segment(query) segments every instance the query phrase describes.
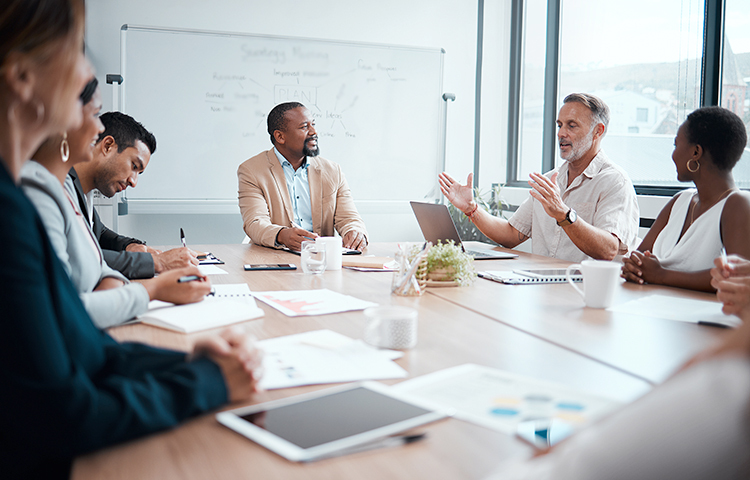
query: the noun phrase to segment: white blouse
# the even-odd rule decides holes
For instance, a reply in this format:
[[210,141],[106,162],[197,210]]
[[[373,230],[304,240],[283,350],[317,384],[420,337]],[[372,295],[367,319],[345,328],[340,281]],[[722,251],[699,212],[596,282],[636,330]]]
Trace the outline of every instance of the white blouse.
[[689,211],[692,198],[698,192],[694,189],[689,189],[678,193],[667,223],[655,240],[652,251],[663,267],[672,270],[689,272],[707,270],[714,266],[713,260],[720,255],[723,244],[721,237],[721,217],[724,206],[729,195],[718,202],[696,219],[688,228],[684,235],[679,238]]

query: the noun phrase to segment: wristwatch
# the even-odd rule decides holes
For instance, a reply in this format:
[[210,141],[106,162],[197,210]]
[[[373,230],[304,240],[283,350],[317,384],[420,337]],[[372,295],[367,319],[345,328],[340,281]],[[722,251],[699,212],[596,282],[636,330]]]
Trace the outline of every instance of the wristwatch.
[[565,219],[556,223],[562,227],[567,226],[574,223],[577,219],[577,213],[575,210],[571,208],[567,213]]

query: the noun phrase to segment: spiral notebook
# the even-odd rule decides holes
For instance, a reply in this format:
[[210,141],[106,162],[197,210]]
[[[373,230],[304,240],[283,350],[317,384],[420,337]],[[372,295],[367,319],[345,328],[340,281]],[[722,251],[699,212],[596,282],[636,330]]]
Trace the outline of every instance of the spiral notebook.
[[[478,272],[478,276],[496,282],[515,285],[520,284],[564,283],[566,283],[567,279],[565,273],[565,269],[543,269],[516,270],[510,271],[490,271]],[[576,269],[571,272],[571,280],[577,283],[583,281],[583,277],[580,271]]]
[[198,331],[220,327],[257,318],[264,315],[264,311],[258,307],[247,284],[227,284],[223,285],[215,285],[210,295],[200,302],[186,305],[177,305],[156,300],[149,303],[149,310],[143,314],[137,317],[137,321],[158,327],[185,333],[192,333]]

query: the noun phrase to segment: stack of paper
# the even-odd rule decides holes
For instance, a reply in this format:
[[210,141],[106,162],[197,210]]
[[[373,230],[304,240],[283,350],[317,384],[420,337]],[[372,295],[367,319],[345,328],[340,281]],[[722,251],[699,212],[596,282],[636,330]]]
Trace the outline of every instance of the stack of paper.
[[403,378],[407,376],[407,372],[392,361],[404,353],[388,350],[379,350],[359,340],[355,340],[330,330],[318,330],[304,333],[275,338],[258,342],[258,346],[264,350],[264,375],[260,383],[261,388],[274,389],[306,385],[395,378]]
[[184,333],[191,333],[203,330],[220,327],[264,316],[263,310],[258,307],[253,298],[247,284],[238,284],[234,285],[215,285],[214,290],[214,295],[206,297],[202,302],[184,305],[177,305],[156,300],[149,303],[149,311],[137,317],[138,321],[148,324]]
[[321,315],[356,310],[361,310],[378,304],[338,293],[327,289],[319,289],[317,290],[283,291],[256,292],[254,296],[259,300],[278,310],[288,316]]

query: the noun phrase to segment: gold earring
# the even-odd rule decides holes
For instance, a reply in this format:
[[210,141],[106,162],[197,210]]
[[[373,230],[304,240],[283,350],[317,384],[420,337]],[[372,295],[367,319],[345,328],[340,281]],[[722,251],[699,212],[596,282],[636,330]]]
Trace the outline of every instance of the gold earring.
[[60,150],[61,156],[63,163],[66,163],[69,159],[70,152],[69,148],[69,144],[67,138],[67,132],[64,132],[62,141],[60,146]]
[[689,172],[694,173],[698,171],[700,167],[700,163],[696,160],[695,160],[696,166],[694,169],[691,169],[690,166],[690,161],[693,161],[694,159],[689,159],[686,165],[686,166]]

